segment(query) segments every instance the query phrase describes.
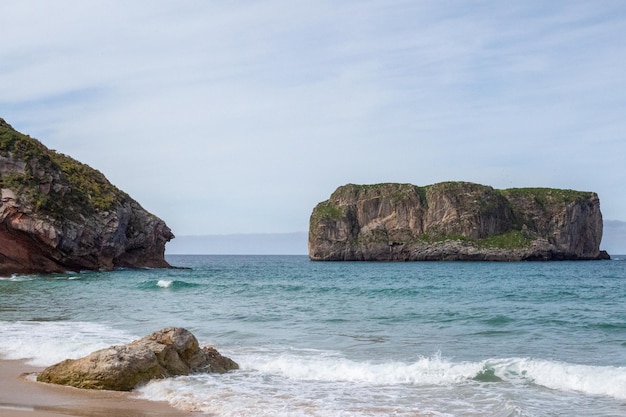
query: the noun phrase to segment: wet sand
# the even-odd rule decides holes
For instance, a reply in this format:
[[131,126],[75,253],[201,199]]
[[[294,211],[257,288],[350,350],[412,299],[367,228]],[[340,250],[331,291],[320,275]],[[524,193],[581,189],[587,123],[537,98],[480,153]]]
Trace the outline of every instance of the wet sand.
[[90,417],[192,417],[208,416],[207,414],[187,412],[175,409],[165,402],[157,402],[139,399],[135,398],[133,393],[109,391],[93,391],[36,382],[33,374],[43,369],[30,366],[23,361],[0,360],[0,417],[65,417],[69,416]]

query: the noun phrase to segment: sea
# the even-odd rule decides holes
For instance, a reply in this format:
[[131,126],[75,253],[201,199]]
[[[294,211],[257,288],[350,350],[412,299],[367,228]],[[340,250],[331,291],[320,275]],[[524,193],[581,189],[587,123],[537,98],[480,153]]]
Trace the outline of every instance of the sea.
[[312,262],[305,256],[167,256],[170,264],[187,269],[127,270],[48,275],[22,275],[0,279],[0,359],[25,359],[33,365],[47,366],[67,358],[76,358],[110,345],[123,344],[170,325],[184,327],[194,333],[202,345],[211,345],[238,363],[241,369],[223,374],[196,374],[154,381],[137,388],[133,395],[153,401],[167,401],[176,408],[203,412],[211,416],[438,416],[488,416],[495,417],[580,416],[591,417],[626,416],[626,256],[615,256],[609,261],[491,263],[487,262]]

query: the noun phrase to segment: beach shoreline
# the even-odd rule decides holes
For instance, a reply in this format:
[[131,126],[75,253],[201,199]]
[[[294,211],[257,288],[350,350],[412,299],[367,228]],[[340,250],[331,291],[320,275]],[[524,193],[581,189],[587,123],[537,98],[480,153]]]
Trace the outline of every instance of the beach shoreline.
[[110,391],[86,390],[70,387],[35,382],[34,375],[44,369],[29,365],[23,360],[0,360],[0,415],[8,417],[65,417],[69,416],[84,417],[106,417],[110,416],[131,417],[207,417],[207,414],[186,411],[175,409],[166,402],[153,401],[137,398],[133,393]]

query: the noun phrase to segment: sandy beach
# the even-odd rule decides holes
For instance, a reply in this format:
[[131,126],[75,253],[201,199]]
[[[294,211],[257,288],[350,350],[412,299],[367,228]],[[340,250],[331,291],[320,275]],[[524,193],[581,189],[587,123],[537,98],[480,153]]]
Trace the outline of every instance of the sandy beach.
[[207,416],[206,414],[187,412],[175,409],[165,402],[155,402],[135,398],[133,393],[106,391],[92,391],[35,382],[33,374],[43,369],[27,365],[24,361],[0,360],[0,417],[65,417],[69,416],[92,417],[193,417]]

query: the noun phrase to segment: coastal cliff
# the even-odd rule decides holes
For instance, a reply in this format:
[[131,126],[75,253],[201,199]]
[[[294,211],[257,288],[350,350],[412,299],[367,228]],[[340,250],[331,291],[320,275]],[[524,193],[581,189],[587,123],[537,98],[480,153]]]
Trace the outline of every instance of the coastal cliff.
[[166,268],[171,266],[164,259],[165,244],[175,236],[163,221],[149,213],[125,193],[111,184],[102,173],[65,155],[50,150],[37,140],[16,131],[4,120],[0,118],[0,275],[19,273],[47,273],[86,270],[109,270],[119,267],[140,268],[145,267]]
[[338,188],[329,199],[317,205],[311,214],[309,232],[309,256],[311,260],[380,261],[466,260],[517,261],[524,260],[583,260],[606,259],[609,255],[599,249],[603,226],[599,199],[596,193],[544,188],[526,188],[498,190],[488,186],[464,182],[445,182],[423,187],[393,183],[366,185],[349,184]]

